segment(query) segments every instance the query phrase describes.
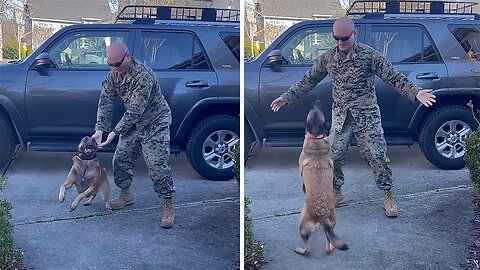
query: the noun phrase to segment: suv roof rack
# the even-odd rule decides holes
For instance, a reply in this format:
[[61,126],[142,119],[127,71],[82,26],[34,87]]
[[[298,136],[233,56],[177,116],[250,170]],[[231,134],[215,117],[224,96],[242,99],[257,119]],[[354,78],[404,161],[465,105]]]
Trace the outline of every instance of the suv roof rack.
[[138,5],[126,5],[116,17],[115,23],[134,23],[138,21],[137,23],[153,23],[160,21],[158,20],[171,22],[172,21],[187,21],[191,23],[192,21],[213,22],[240,22],[240,10],[228,9],[201,8],[195,7],[181,7]]
[[354,2],[347,11],[347,16],[351,16],[361,18],[369,19],[378,18],[404,18],[408,17],[417,18],[445,18],[480,19],[479,15],[474,13],[473,7],[479,3],[471,1],[459,2],[461,1],[436,1],[432,0],[426,1],[404,0],[360,0]]

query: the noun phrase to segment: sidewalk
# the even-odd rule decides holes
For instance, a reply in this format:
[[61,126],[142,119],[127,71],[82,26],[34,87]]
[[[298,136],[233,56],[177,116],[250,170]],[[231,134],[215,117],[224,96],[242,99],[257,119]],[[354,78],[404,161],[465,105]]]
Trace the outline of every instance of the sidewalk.
[[299,213],[304,203],[304,196],[301,190],[301,182],[297,163],[301,148],[261,149],[246,165],[245,194],[252,199],[251,207],[256,239],[264,245],[264,255],[268,262],[264,269],[370,269],[461,269],[460,264],[465,263],[468,255],[467,250],[473,229],[472,221],[474,217],[472,209],[473,188],[466,169],[454,171],[439,170],[426,160],[417,146],[411,148],[400,146],[388,148],[393,172],[399,217],[394,219],[385,217],[382,207],[383,193],[375,187],[372,171],[361,158],[356,147],[351,147],[345,172],[346,180],[343,187],[347,200],[345,205],[337,210],[337,225],[334,232],[351,248],[344,252],[336,250],[331,255],[327,255],[324,250],[326,241],[324,233],[320,231],[314,234],[310,241],[312,253],[307,258],[293,253],[293,247],[303,244],[298,232]]
[[[18,248],[24,252],[24,263],[30,269],[97,269],[233,269],[235,264],[239,259],[239,193],[236,181],[216,182],[203,179],[194,172],[184,155],[174,156],[170,158],[177,195],[174,199],[176,206],[176,223],[173,229],[162,229],[159,224],[163,208],[162,201],[155,194],[142,158],[140,158],[135,170],[135,178],[132,185],[135,195],[135,203],[119,211],[107,212],[99,194],[91,206],[80,205],[74,212],[68,212],[69,206],[77,194],[74,188],[67,191],[65,203],[58,203],[58,190],[70,170],[72,153],[52,153],[26,152],[18,159],[13,161],[7,173],[9,182],[2,196],[13,204],[12,210],[16,244]],[[119,192],[113,181],[111,166],[111,154],[102,154],[98,155],[102,166],[106,167],[108,176],[112,189],[112,197],[116,198]]]

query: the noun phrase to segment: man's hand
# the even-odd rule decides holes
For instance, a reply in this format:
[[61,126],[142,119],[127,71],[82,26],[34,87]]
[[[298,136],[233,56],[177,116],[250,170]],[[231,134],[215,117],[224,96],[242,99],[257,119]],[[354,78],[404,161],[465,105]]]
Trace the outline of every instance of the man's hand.
[[100,145],[102,139],[103,131],[99,130],[96,130],[94,134],[91,137],[96,141],[97,145]]
[[102,148],[107,145],[111,143],[116,136],[117,135],[113,132],[110,132],[105,142],[102,143],[97,146],[100,148]]
[[436,99],[435,101],[436,96],[430,93],[433,90],[431,89],[425,89],[419,91],[416,96],[417,100],[421,102],[424,106],[428,107],[434,105],[432,104],[436,102]]
[[278,112],[282,106],[286,105],[286,101],[281,97],[279,97],[273,101],[270,106],[273,112]]

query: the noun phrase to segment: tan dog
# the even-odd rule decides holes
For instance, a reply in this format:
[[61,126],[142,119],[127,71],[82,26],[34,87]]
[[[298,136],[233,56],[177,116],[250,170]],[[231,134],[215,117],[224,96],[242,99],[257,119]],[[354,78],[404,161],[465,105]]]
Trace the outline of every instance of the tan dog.
[[336,223],[335,210],[336,203],[333,191],[333,166],[332,153],[329,142],[325,138],[327,131],[325,120],[321,107],[321,103],[317,100],[308,114],[306,126],[306,135],[304,140],[303,149],[299,159],[300,172],[303,179],[303,190],[306,196],[306,201],[301,213],[301,219],[299,227],[299,232],[301,237],[305,244],[304,248],[297,247],[293,250],[300,255],[308,255],[309,251],[308,240],[311,234],[321,226],[325,233],[327,238],[326,251],[328,255],[336,248],[343,250],[347,250],[348,246],[342,242],[334,232],[334,228]]
[[78,154],[72,158],[73,164],[65,182],[60,188],[59,195],[59,201],[63,202],[65,198],[65,191],[75,185],[78,195],[71,205],[69,212],[75,210],[82,199],[87,198],[87,200],[83,205],[90,205],[95,198],[98,191],[100,191],[107,210],[112,210],[109,203],[110,193],[110,187],[105,169],[101,167],[99,162],[96,157],[96,153],[98,148],[96,141],[90,137],[86,136],[80,142],[78,146]]

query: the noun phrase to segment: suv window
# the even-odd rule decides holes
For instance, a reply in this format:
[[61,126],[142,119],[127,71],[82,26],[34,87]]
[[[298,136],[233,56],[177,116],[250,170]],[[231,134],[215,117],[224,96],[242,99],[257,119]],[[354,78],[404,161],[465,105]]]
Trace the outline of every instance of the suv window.
[[312,65],[318,56],[329,49],[336,45],[336,42],[333,38],[332,27],[330,26],[326,27],[310,28],[299,31],[292,36],[279,48],[281,51],[283,56],[289,65]]
[[371,46],[383,54],[386,58],[392,62],[425,62],[440,61],[432,43],[428,37],[424,32],[422,28],[415,26],[371,26]]
[[238,61],[240,61],[240,37],[239,33],[220,33],[221,38],[222,38],[225,43],[237,60]]
[[473,61],[480,61],[480,27],[469,27],[449,26],[449,28],[452,33],[465,51],[467,55],[467,59]]
[[106,52],[108,47],[115,42],[122,42],[127,43],[129,32],[95,31],[85,31],[80,33],[71,33],[61,38],[47,50],[53,63],[55,64],[57,68],[74,69],[110,69],[107,63]]
[[206,57],[196,39],[194,39],[193,35],[188,33],[181,33],[154,31],[142,31],[140,43],[141,47],[138,51],[140,55],[135,56],[141,61],[148,66],[155,70],[202,69],[210,69]]

